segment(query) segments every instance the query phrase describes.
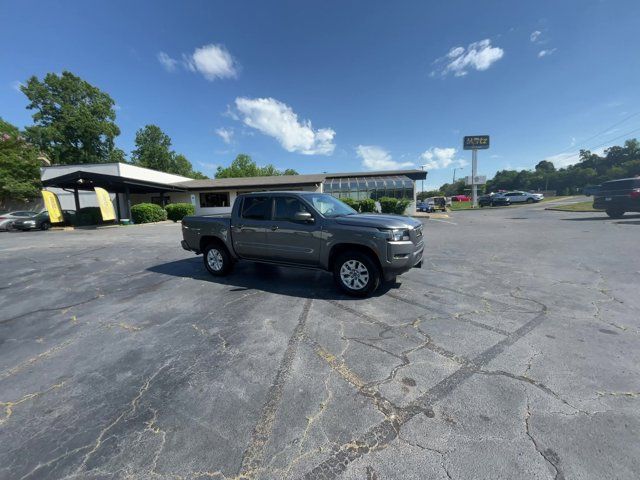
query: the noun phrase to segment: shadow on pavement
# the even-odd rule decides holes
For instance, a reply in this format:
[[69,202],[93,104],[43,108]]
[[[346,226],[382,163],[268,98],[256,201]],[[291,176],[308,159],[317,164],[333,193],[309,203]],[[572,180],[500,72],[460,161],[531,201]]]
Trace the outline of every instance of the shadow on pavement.
[[[180,260],[156,265],[147,269],[152,272],[179,277],[185,277],[233,287],[232,291],[251,289],[294,297],[333,300],[357,300],[358,298],[342,294],[334,283],[332,275],[327,272],[317,270],[287,267],[244,261],[238,262],[231,273],[224,277],[216,277],[209,274],[203,265],[202,256]],[[372,296],[382,296],[390,290],[400,287],[399,283],[384,283]]]
[[609,217],[603,213],[602,216],[594,217],[565,218],[560,219],[566,221],[610,221],[622,224],[630,222],[625,222],[628,218],[629,220],[634,219],[640,219],[640,215],[630,215],[617,219],[613,219]]

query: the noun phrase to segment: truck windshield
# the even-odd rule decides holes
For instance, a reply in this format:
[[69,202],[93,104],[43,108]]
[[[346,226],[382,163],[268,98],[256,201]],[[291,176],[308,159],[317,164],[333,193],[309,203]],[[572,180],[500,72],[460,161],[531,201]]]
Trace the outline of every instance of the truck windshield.
[[326,217],[332,218],[340,216],[358,214],[355,210],[339,200],[332,196],[327,194],[316,194],[304,198],[310,200],[315,209],[321,214]]

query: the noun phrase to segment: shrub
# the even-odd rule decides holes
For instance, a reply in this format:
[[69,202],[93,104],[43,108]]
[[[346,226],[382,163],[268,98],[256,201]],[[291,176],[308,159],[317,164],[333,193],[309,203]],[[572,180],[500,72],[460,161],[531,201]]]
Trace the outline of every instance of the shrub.
[[167,214],[167,218],[175,222],[181,221],[186,215],[195,215],[195,207],[190,203],[176,203],[174,204],[168,204],[165,208]]
[[99,207],[83,207],[77,211],[75,216],[75,220],[78,226],[98,225],[103,223],[101,212]]
[[132,218],[135,223],[146,223],[163,221],[167,219],[167,213],[160,205],[149,203],[141,203],[131,207],[131,214]]
[[382,213],[389,213],[394,214],[403,215],[410,202],[408,199],[399,199],[388,197],[383,197],[379,200],[381,207]]
[[347,197],[348,198],[341,198],[340,200],[344,203],[345,203],[357,211],[359,211],[359,202],[351,198]]
[[376,210],[376,202],[372,199],[368,198],[370,199],[365,199],[359,202],[360,210],[360,212],[364,213],[367,212],[375,212]]

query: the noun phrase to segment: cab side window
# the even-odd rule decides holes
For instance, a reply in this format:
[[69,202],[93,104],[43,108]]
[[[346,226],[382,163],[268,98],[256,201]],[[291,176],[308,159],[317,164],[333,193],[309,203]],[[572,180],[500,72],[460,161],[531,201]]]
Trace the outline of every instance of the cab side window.
[[270,214],[271,198],[266,196],[248,196],[244,198],[242,206],[241,216],[245,219],[258,220],[269,220]]
[[274,220],[287,221],[285,220],[293,221],[294,215],[298,212],[306,212],[311,213],[307,207],[298,199],[294,197],[289,197],[279,196],[275,198]]

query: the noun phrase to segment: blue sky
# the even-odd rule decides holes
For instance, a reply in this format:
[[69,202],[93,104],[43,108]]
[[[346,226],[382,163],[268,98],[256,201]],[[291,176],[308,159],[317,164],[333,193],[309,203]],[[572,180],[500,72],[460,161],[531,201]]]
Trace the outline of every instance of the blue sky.
[[465,166],[458,175],[469,174],[470,152],[461,151],[462,135],[491,134],[492,148],[479,154],[479,173],[490,175],[502,168],[529,168],[548,157],[560,164],[572,163],[579,148],[598,148],[622,142],[627,131],[640,137],[640,34],[640,3],[636,0],[486,1],[427,2],[423,1],[149,2],[0,1],[2,49],[0,53],[0,116],[22,127],[31,121],[25,98],[15,87],[30,76],[69,70],[109,93],[117,101],[117,122],[123,131],[116,144],[128,153],[132,149],[136,130],[149,123],[157,124],[171,136],[175,150],[186,155],[198,169],[211,176],[217,165],[226,165],[239,153],[248,153],[260,164],[272,163],[281,168],[294,168],[302,173],[426,166],[430,173],[425,186],[437,186],[451,179],[454,167]]

